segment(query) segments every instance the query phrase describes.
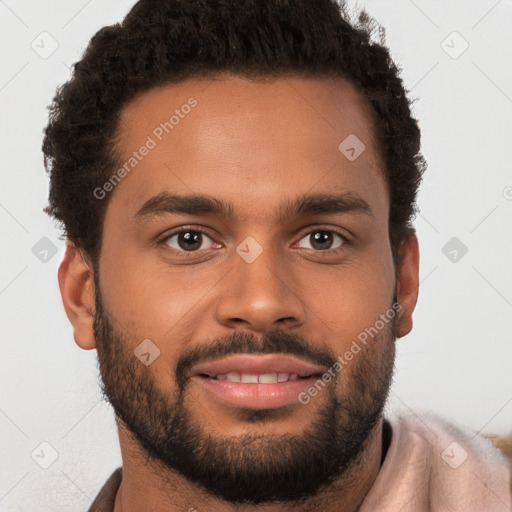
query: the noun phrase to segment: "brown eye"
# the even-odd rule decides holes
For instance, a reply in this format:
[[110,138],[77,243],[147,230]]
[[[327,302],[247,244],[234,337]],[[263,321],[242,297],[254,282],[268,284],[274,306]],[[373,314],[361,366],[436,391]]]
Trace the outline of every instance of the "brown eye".
[[[307,234],[302,240],[308,240],[312,247],[304,247],[320,251],[333,250],[339,249],[346,242],[346,238],[341,234],[331,230],[315,230]],[[337,245],[332,246],[336,241],[337,238],[339,240]]]
[[204,242],[204,238],[209,239],[209,237],[204,233],[200,231],[187,229],[171,234],[162,241],[164,243],[176,251],[194,252],[201,248]]

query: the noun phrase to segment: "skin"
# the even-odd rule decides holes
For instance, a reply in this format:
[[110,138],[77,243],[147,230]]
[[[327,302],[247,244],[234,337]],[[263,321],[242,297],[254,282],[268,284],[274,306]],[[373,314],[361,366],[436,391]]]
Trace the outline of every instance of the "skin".
[[[204,349],[221,338],[247,333],[256,341],[279,328],[302,339],[312,351],[336,356],[345,354],[357,336],[389,310],[394,294],[402,307],[391,330],[385,329],[368,348],[353,358],[326,392],[319,392],[307,406],[298,403],[284,408],[281,414],[255,422],[216,401],[192,380],[187,382],[185,403],[189,417],[214,438],[228,437],[235,441],[245,434],[303,435],[332,400],[347,401],[349,389],[359,390],[356,378],[366,362],[388,370],[394,359],[394,338],[405,336],[412,328],[412,314],[417,301],[419,257],[417,237],[412,231],[402,243],[396,273],[388,236],[389,195],[374,140],[371,110],[361,93],[342,79],[285,77],[264,84],[225,74],[214,80],[191,80],[154,89],[139,96],[123,109],[118,138],[119,151],[127,158],[142,145],[156,127],[193,96],[199,103],[119,184],[108,198],[99,268],[102,304],[125,347],[124,355],[131,354],[143,339],[151,339],[162,353],[148,368],[132,356],[135,378],[148,378],[171,404],[176,388],[174,367],[183,354],[193,348]],[[378,421],[356,459],[336,481],[298,503],[229,504],[172,470],[150,459],[125,424],[117,418],[123,463],[123,480],[116,499],[115,512],[190,510],[266,512],[293,510],[356,511],[379,473],[382,451],[382,420]],[[95,295],[94,268],[89,259],[70,241],[59,270],[59,284],[66,313],[73,326],[75,342],[84,350],[97,349],[106,366],[107,357],[95,331]],[[135,213],[150,198],[162,192],[207,194],[232,203],[234,218],[200,215],[167,214],[140,222],[134,220]],[[317,214],[278,220],[281,203],[309,193],[349,193],[367,201],[372,213]],[[179,247],[177,238],[158,243],[170,230],[182,226],[206,231],[200,251],[188,252]],[[344,232],[349,240],[339,253],[315,247],[312,235],[319,229]],[[337,146],[352,132],[366,145],[366,149],[353,163],[340,153]],[[235,250],[249,235],[262,247],[262,253],[249,265]],[[387,394],[389,383],[385,379],[377,385]],[[334,234],[333,247],[341,243]]]

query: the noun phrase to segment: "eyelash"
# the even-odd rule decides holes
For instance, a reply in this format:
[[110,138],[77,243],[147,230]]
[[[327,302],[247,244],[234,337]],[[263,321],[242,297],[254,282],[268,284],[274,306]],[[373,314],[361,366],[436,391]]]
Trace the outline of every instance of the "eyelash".
[[[158,244],[164,246],[164,249],[169,250],[180,256],[187,257],[188,254],[199,253],[204,250],[187,251],[179,250],[179,251],[168,246],[167,243],[171,238],[183,232],[190,232],[199,233],[205,235],[214,242],[217,243],[205,230],[185,226],[169,233],[159,240]],[[342,240],[342,246],[335,249],[316,250],[316,252],[332,254],[338,254],[345,250],[345,245],[350,245],[350,241],[344,233],[332,228],[316,228],[305,233],[300,239],[301,240],[306,236],[316,232],[321,232],[333,233],[339,236]],[[308,249],[312,251],[316,249]]]

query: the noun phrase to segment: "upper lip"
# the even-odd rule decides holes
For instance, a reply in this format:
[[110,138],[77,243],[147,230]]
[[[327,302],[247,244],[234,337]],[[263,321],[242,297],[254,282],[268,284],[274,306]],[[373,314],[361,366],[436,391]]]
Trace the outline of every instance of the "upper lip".
[[262,355],[240,354],[223,358],[219,360],[197,364],[192,369],[192,375],[199,375],[203,374],[212,377],[222,374],[234,372],[258,375],[272,373],[281,373],[296,374],[303,377],[323,373],[323,367],[305,361],[296,357],[280,354],[268,354]]

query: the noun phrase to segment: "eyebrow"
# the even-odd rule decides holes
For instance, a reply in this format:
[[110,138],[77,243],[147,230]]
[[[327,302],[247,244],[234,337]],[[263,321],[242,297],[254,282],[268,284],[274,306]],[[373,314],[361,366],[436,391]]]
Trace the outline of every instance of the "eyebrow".
[[[231,219],[235,217],[235,211],[232,204],[211,196],[198,194],[186,195],[179,195],[162,192],[146,201],[136,213],[134,219],[136,223],[169,214],[202,215],[214,215]],[[287,200],[281,206],[277,216],[277,222],[281,222],[294,217],[304,217],[310,215],[329,214],[333,215],[340,214],[363,214],[373,219],[372,211],[369,205],[365,200],[350,193],[345,193],[340,195],[323,194],[301,195],[293,200]]]

